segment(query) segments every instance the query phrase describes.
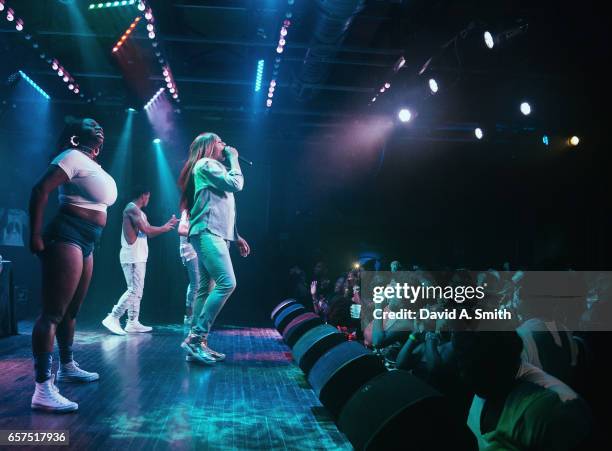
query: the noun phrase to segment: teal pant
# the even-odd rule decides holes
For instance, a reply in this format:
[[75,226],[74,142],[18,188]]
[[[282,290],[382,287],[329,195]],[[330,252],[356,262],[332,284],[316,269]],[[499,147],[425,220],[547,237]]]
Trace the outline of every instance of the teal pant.
[[[200,278],[193,309],[194,321],[191,333],[206,337],[210,331],[217,316],[236,287],[236,279],[234,273],[229,251],[229,242],[218,236],[207,232],[190,236],[190,241],[197,253],[198,259]],[[210,289],[212,279],[214,283],[214,288]]]

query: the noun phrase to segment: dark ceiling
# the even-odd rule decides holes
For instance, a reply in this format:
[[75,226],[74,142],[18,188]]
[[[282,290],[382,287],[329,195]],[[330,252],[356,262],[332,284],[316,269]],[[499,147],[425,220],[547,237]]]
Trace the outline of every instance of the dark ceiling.
[[[597,17],[584,7],[562,2],[505,0],[493,2],[470,0],[461,2],[382,0],[149,0],[155,19],[157,48],[153,47],[142,20],[120,51],[112,53],[113,45],[140,12],[135,6],[88,9],[89,0],[4,0],[26,24],[21,33],[0,12],[0,41],[1,75],[6,78],[20,68],[28,73],[59,103],[94,103],[100,108],[142,107],[163,84],[159,57],[169,62],[178,88],[180,103],[172,103],[177,111],[199,118],[214,117],[235,121],[248,121],[254,117],[273,118],[293,124],[332,127],[351,117],[393,113],[400,104],[408,104],[419,110],[422,127],[450,130],[484,120],[493,121],[500,127],[522,126],[515,107],[525,97],[537,105],[539,122],[556,129],[585,118],[578,111],[589,104],[588,70],[593,64],[592,55],[604,48],[604,28],[588,25]],[[485,48],[482,37],[483,30],[511,30],[525,24],[528,30],[491,51]],[[79,83],[83,97],[68,91],[47,61],[56,57]],[[282,56],[276,52],[280,28],[288,16],[291,22]],[[253,89],[258,59],[266,60],[261,92],[256,96]],[[424,83],[432,75],[441,83],[439,95],[430,96]],[[265,107],[268,85],[273,76],[278,81],[271,109]],[[393,86],[370,106],[374,94],[387,80]],[[404,56],[407,64],[396,74],[392,70],[399,57]],[[419,77],[418,72],[432,56],[426,72]],[[272,73],[278,56],[278,76]]]

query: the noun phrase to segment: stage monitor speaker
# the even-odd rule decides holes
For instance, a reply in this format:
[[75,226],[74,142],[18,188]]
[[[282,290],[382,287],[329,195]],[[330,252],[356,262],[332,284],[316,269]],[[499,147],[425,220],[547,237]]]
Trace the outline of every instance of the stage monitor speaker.
[[395,370],[383,373],[375,377],[359,388],[347,402],[341,412],[337,423],[339,428],[351,442],[356,450],[401,449],[435,450],[444,449],[477,450],[477,440],[468,428],[464,417],[451,408],[446,398],[426,383],[405,371]]
[[324,323],[317,314],[310,312],[306,312],[293,319],[285,328],[282,333],[284,340],[288,346],[292,348],[299,339],[309,330]]
[[311,369],[308,378],[309,383],[315,391],[321,402],[336,420],[345,404],[360,387],[376,376],[387,371],[380,358],[368,350],[362,345],[353,341],[348,341],[335,346],[320,357]]
[[332,326],[325,324],[321,324],[307,331],[295,344],[292,350],[293,357],[296,364],[300,367],[307,377],[312,367],[321,356],[333,347],[341,343],[346,341],[345,335]]
[[300,303],[297,300],[293,299],[286,299],[277,305],[273,310],[271,314],[271,320],[275,322],[276,316],[284,309],[291,305]]
[[276,318],[274,322],[276,328],[281,334],[285,328],[293,319],[307,311],[301,304],[293,304],[284,309]]

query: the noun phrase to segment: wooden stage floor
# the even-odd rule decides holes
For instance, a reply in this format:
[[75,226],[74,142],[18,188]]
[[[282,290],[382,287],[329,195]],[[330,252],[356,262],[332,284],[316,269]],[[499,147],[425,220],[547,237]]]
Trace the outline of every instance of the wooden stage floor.
[[[62,394],[80,405],[77,413],[58,415],[31,411],[30,404],[34,381],[28,327],[22,323],[20,329],[21,335],[0,339],[0,430],[69,430],[71,450],[153,450],[300,449],[351,450],[350,442],[339,431],[307,383],[303,373],[292,361],[290,351],[274,329],[226,327],[217,330],[210,338],[210,346],[227,354],[227,360],[210,367],[186,362],[184,353],[179,347],[184,335],[182,326],[157,326],[151,334],[117,336],[106,333],[101,326],[85,327],[79,325],[75,342],[75,358],[84,369],[100,372],[100,380],[89,384],[58,383]],[[54,357],[54,369],[57,365],[57,352]],[[11,446],[4,449],[25,449]]]

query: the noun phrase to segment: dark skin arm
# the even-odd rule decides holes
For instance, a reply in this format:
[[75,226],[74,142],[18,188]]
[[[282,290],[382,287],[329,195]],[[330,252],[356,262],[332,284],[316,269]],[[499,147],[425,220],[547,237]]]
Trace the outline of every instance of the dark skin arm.
[[150,238],[155,237],[163,233],[165,233],[173,229],[177,221],[173,214],[171,219],[165,224],[161,226],[154,226],[150,225],[148,221],[141,216],[139,211],[131,206],[126,209],[125,213],[129,218],[134,227],[138,230],[143,232]]
[[47,171],[32,189],[29,205],[30,231],[30,251],[36,254],[44,251],[44,243],[42,237],[42,232],[44,211],[48,201],[49,194],[62,184],[66,183],[69,179],[66,173],[62,169],[57,166],[50,166]]

